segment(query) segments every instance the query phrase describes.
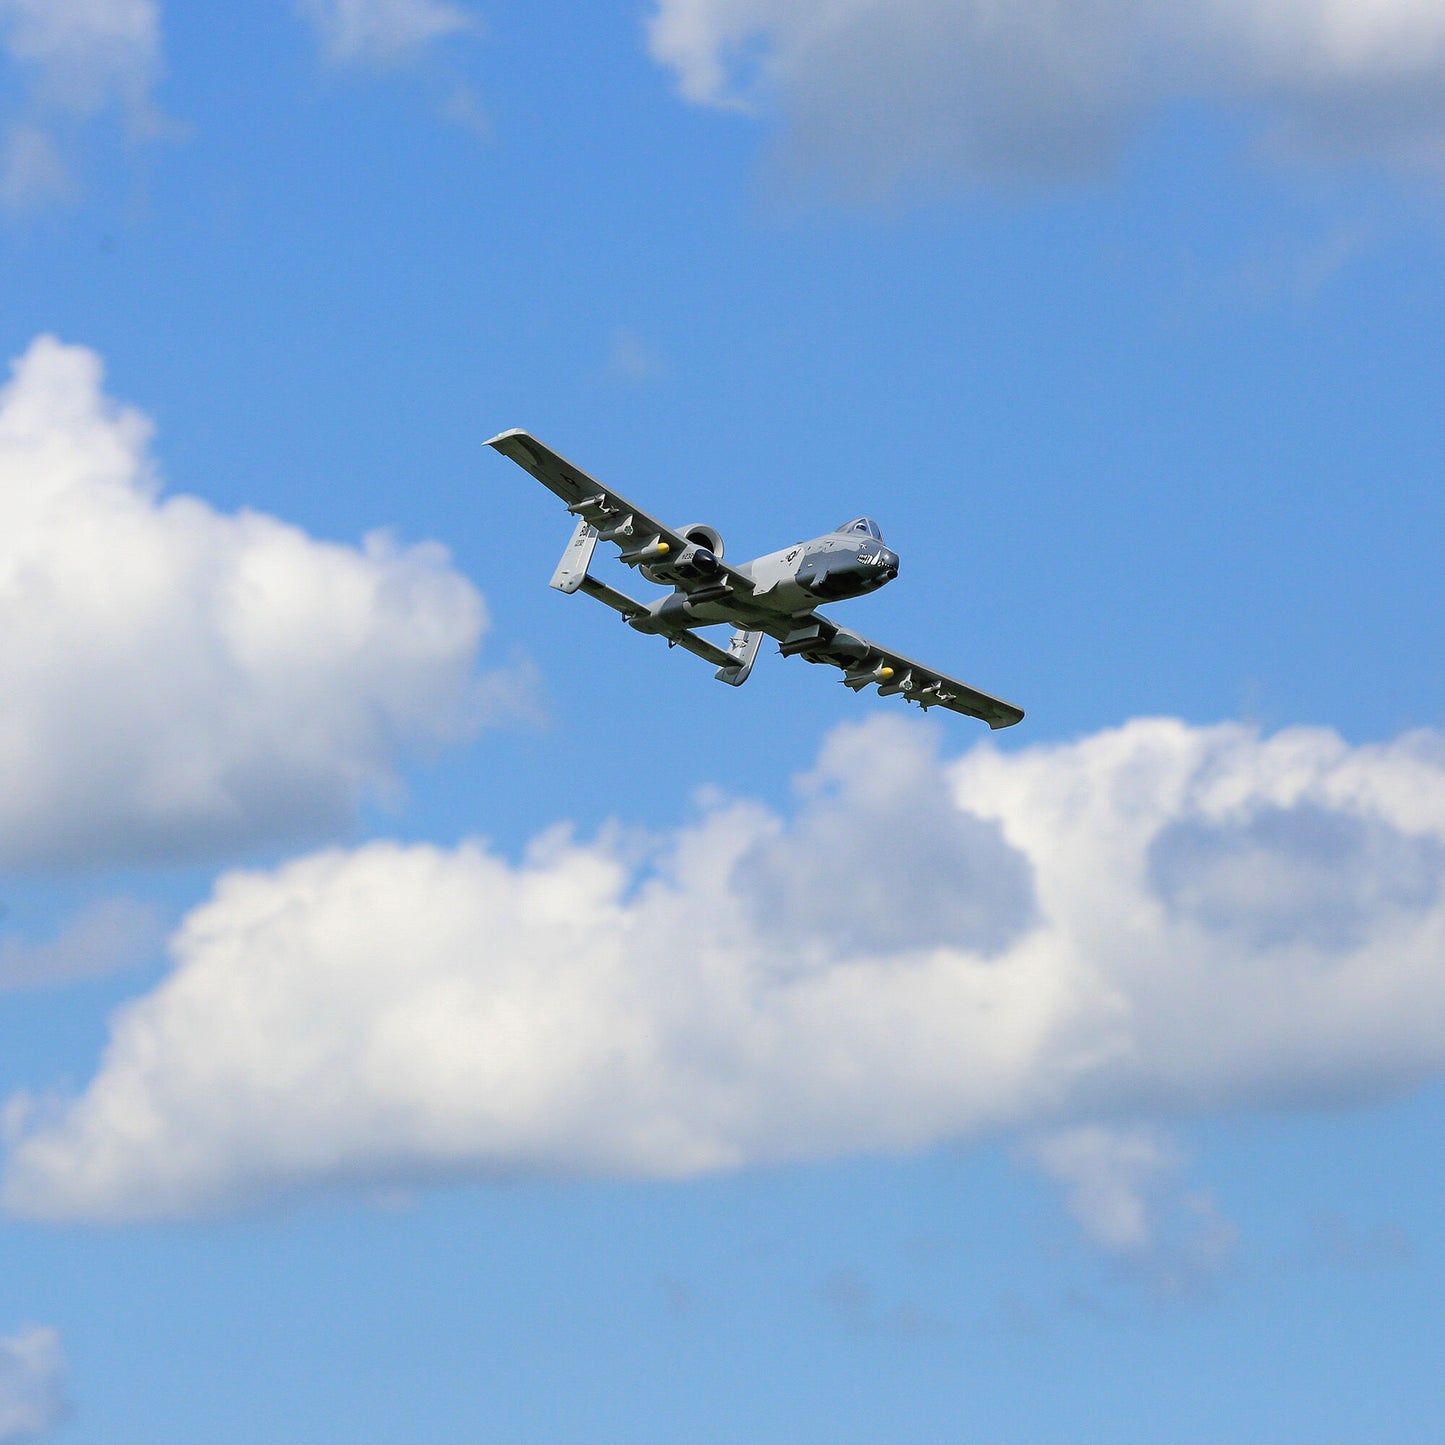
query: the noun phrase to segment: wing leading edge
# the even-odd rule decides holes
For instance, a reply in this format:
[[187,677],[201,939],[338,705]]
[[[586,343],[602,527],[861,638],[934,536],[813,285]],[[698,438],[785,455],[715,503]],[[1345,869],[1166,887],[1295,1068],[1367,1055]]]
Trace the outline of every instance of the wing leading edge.
[[[485,443],[521,466],[562,500],[570,512],[596,529],[597,538],[617,545],[623,561],[632,567],[657,562],[667,555],[681,555],[689,544],[681,535],[558,454],[523,429],[514,429],[502,433]],[[704,585],[715,587],[722,583],[748,593],[754,589],[750,579],[719,560],[716,573]],[[693,584],[679,582],[684,591],[693,591]]]
[[[898,695],[926,709],[937,706],[984,721],[994,730],[1018,724],[1024,717],[1024,710],[848,630],[839,628],[836,636],[819,647],[807,649],[809,660],[828,663],[844,671],[843,684],[856,691],[875,683],[880,696]],[[785,642],[783,651],[792,651]]]

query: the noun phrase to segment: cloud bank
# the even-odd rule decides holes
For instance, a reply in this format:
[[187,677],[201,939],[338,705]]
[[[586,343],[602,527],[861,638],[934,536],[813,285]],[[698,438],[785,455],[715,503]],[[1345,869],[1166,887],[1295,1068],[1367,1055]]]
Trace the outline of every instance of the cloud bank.
[[1066,1132],[1111,1120],[1371,1100],[1439,1074],[1445,1058],[1445,740],[1429,733],[1353,748],[1327,730],[1291,729],[1266,738],[1247,728],[1144,719],[1070,744],[1003,753],[986,741],[953,761],[938,758],[928,727],[882,717],[832,733],[790,819],[748,802],[717,803],[640,864],[620,835],[583,842],[553,831],[515,865],[471,841],[453,848],[375,843],[224,877],[172,938],[175,972],[152,993],[118,1012],[98,1074],[78,1099],[11,1099],[4,1204],[21,1216],[103,1219],[194,1214],[314,1187],[523,1175],[673,1177],[863,1151],[902,1151],[1018,1130],[1065,1140],[1035,1147],[1034,1162],[1070,1188],[1085,1226],[1124,1250],[1148,1240],[1149,1214],[1129,1204],[1173,1168],[1155,1137]]
[[1089,0],[1062,6],[1049,0],[813,0],[658,0],[647,31],[652,56],[673,71],[685,98],[704,105],[778,110],[786,118],[788,151],[795,164],[825,173],[844,192],[871,198],[907,182],[1037,179],[1092,173],[1112,162],[1123,139],[1142,119],[1172,104],[1201,100],[1259,118],[1269,144],[1288,152],[1445,170],[1445,3],[1437,0]]
[[485,620],[482,599],[435,544],[403,547],[376,533],[360,549],[323,542],[262,513],[222,514],[191,495],[162,496],[148,449],[150,424],[102,394],[100,360],[91,352],[42,337],[31,346],[0,396],[0,863],[12,867],[215,857],[262,844],[317,838],[350,822],[361,794],[389,784],[403,749],[458,738],[476,726],[487,700],[472,671]]
[[67,1412],[62,1390],[64,1365],[58,1332],[49,1327],[29,1326],[10,1336],[0,1337],[0,1445],[33,1438],[47,1432],[59,1423]]
[[160,121],[151,95],[162,69],[159,7],[151,0],[0,0],[0,49],[24,92],[19,112],[11,117],[0,138],[0,203],[15,210],[61,198],[70,193],[73,185],[54,132],[56,124],[69,125],[108,110],[118,110],[132,135],[155,131]]

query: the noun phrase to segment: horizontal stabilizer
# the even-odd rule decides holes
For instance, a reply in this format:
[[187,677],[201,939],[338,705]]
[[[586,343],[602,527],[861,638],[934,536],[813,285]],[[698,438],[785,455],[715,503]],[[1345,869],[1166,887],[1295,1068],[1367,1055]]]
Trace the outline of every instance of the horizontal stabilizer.
[[718,667],[720,671],[731,664],[730,655],[714,644],[687,629],[674,634],[663,634],[671,644],[682,646],[686,650]]
[[602,602],[622,614],[627,619],[648,613],[646,605],[621,593],[592,577],[584,575],[579,584],[580,590]]
[[[658,631],[650,626],[639,630],[664,637],[670,646],[679,646],[719,668],[731,667],[736,660],[732,655],[687,629]],[[649,617],[650,610],[646,605],[625,595],[588,575],[580,579],[579,590],[603,603],[619,613],[628,621]]]

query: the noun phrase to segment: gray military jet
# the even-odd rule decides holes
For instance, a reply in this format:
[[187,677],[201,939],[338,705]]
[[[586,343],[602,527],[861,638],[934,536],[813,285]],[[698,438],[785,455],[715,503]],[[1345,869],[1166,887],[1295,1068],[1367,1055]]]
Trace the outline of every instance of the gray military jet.
[[[737,687],[748,678],[764,634],[778,640],[780,653],[840,668],[843,683],[855,691],[875,683],[881,695],[897,695],[926,709],[937,705],[983,720],[994,730],[1018,723],[1024,711],[843,628],[816,610],[818,604],[872,593],[898,575],[899,561],[873,520],[861,516],[827,534],[736,566],[723,562],[723,540],[713,528],[700,524],[670,529],[521,430],[509,430],[486,443],[517,463],[563,500],[578,522],[550,584],[564,593],[583,592],[616,610],[634,630],[662,637],[717,666],[716,678]],[[649,581],[674,589],[651,604],[632,599],[589,575],[588,568],[598,539],[618,545],[622,560]],[[727,623],[735,629],[726,651],[696,634],[694,628]]]

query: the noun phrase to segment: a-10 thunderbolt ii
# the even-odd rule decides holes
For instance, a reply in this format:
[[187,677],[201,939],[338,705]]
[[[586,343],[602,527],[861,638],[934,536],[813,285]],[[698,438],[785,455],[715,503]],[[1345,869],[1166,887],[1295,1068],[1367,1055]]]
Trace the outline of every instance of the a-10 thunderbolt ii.
[[[817,604],[869,594],[897,577],[900,562],[871,518],[859,517],[824,535],[735,566],[723,561],[723,540],[713,528],[698,523],[676,529],[666,526],[522,430],[509,430],[486,443],[528,471],[564,502],[578,520],[550,584],[564,593],[583,592],[616,610],[634,630],[662,637],[717,666],[716,678],[737,687],[748,678],[764,634],[777,640],[781,654],[841,668],[843,683],[855,691],[876,683],[879,694],[897,695],[926,709],[936,705],[986,721],[994,730],[1018,723],[1024,711],[865,638],[817,612]],[[623,562],[671,592],[649,603],[630,598],[588,574],[597,540],[617,544]],[[735,629],[726,651],[696,633],[695,628],[727,623]]]

